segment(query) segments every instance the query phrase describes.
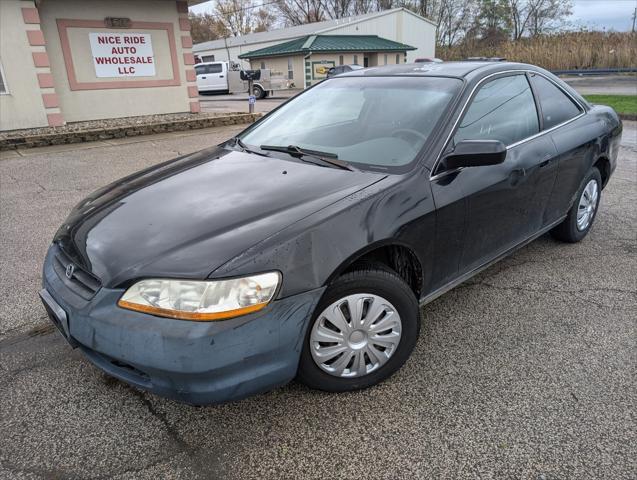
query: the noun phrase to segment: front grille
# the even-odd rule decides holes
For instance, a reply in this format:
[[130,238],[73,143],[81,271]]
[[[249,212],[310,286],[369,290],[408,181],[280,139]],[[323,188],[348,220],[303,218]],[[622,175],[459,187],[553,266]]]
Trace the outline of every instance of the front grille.
[[73,292],[82,298],[87,301],[92,299],[101,287],[101,284],[98,278],[75,263],[58,247],[54,253],[53,266],[54,270],[61,281]]

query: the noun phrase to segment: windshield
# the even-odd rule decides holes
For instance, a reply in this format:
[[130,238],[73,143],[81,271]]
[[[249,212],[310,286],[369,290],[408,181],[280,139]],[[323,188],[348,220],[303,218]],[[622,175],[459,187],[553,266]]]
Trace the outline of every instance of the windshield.
[[296,146],[305,149],[335,154],[340,159],[350,163],[389,170],[405,166],[412,162],[426,141],[449,102],[462,85],[461,80],[436,77],[342,77],[324,81],[315,87],[299,95],[240,136],[246,145],[258,147],[262,145]]

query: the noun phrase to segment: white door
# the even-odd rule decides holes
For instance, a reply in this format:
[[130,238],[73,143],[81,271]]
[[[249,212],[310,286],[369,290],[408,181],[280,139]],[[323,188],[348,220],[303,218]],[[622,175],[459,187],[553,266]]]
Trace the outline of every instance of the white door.
[[228,89],[226,65],[221,62],[215,62],[213,63],[209,63],[196,65],[195,69],[197,76],[197,85],[199,91],[223,91]]

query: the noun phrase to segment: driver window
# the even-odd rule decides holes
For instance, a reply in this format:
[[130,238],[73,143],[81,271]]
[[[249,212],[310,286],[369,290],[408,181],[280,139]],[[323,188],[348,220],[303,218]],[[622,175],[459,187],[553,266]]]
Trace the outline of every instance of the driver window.
[[521,74],[498,78],[483,85],[473,99],[454,137],[454,145],[463,140],[500,140],[507,146],[539,133],[539,121],[533,95],[525,75]]

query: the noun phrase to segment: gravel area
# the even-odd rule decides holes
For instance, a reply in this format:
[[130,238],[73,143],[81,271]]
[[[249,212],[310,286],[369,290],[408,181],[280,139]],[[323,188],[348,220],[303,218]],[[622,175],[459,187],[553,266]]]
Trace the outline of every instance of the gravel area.
[[0,132],[0,141],[10,138],[17,138],[44,135],[64,133],[73,133],[120,127],[138,127],[140,126],[200,119],[204,117],[211,118],[229,114],[234,112],[205,112],[203,113],[183,113],[152,115],[116,118],[78,122],[72,122],[60,127],[45,127],[15,130],[5,131]]

